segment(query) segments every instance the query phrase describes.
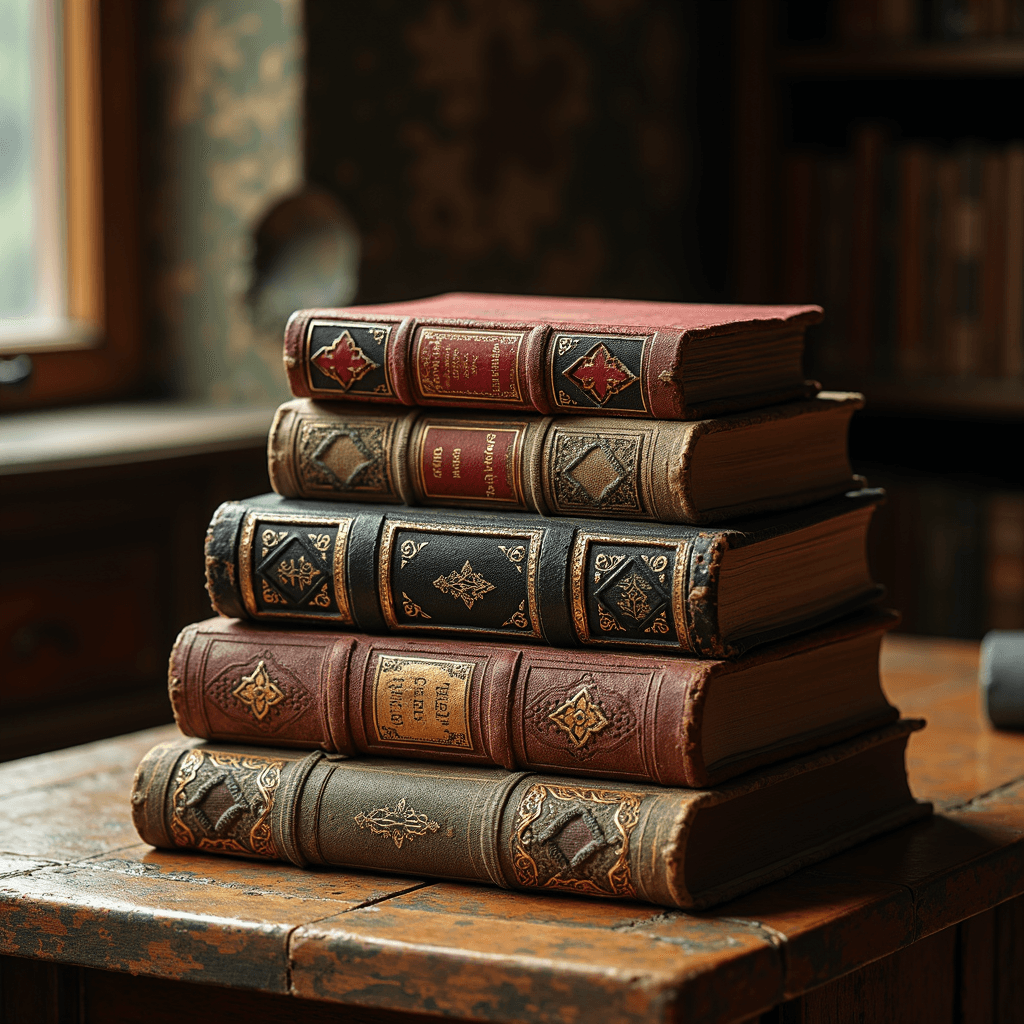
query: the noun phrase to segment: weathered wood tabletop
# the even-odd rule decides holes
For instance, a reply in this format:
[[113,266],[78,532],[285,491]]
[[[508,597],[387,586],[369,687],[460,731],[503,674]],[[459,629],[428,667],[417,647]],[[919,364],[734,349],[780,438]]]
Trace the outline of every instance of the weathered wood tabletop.
[[[812,990],[845,1000],[838,978],[881,958],[913,957],[933,965],[915,989],[899,979],[899,989],[916,1005],[910,1020],[972,1019],[964,1005],[999,1021],[992,1000],[1024,1010],[1024,991],[992,977],[992,949],[1000,934],[1022,942],[1022,899],[984,917],[984,913],[1024,892],[1024,735],[992,731],[981,719],[976,692],[977,644],[890,637],[883,648],[883,676],[888,695],[907,714],[925,716],[929,727],[911,738],[909,760],[914,795],[935,801],[937,814],[709,912],[690,914],[640,904],[517,894],[489,888],[341,871],[311,871],[220,857],[160,852],[140,843],[130,822],[128,795],[135,765],[150,746],[172,734],[169,727],[0,765],[0,953],[36,961],[5,959],[4,997],[12,1021],[34,970],[45,962],[102,969],[74,997],[78,1020],[164,1020],[183,991],[192,1022],[245,1011],[246,1020],[289,1020],[303,999],[301,1020],[395,1020],[395,1011],[472,1019],[548,1021],[683,1019],[706,1022],[746,1020]],[[85,1012],[86,996],[140,983],[157,978],[118,1018]],[[965,946],[966,931],[949,927],[970,917],[985,941]],[[775,1010],[767,1020],[815,1019],[811,994],[797,1017]],[[1021,958],[1019,974],[1024,978],[1024,948],[999,953]],[[903,1019],[891,1005],[884,1020]]]

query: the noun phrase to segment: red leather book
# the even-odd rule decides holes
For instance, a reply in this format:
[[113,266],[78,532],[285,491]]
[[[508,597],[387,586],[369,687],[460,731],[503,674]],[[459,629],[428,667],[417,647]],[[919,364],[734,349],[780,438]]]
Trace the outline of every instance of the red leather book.
[[673,420],[693,419],[767,405],[813,394],[817,387],[804,380],[802,366],[805,327],[822,319],[821,308],[809,305],[781,306],[723,305],[455,293],[406,302],[295,312],[286,327],[283,359],[295,397],[383,402],[390,404],[629,416]]
[[388,637],[305,630],[281,630],[218,617],[189,626],[181,633],[170,656],[169,687],[177,723],[185,734],[210,740],[323,750],[329,753],[422,759],[697,787],[714,785],[754,768],[807,752],[891,722],[898,716],[881,691],[877,661],[882,634],[899,620],[891,612],[867,611],[730,661],[543,648],[527,644]]

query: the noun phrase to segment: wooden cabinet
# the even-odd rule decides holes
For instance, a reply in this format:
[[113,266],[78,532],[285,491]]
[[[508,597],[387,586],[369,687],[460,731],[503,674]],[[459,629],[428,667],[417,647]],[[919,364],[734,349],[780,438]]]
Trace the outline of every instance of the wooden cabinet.
[[[44,461],[25,467],[9,460],[0,479],[0,534],[4,539],[0,570],[0,757],[13,758],[169,721],[171,716],[166,694],[166,659],[177,632],[187,623],[212,615],[204,588],[203,543],[208,519],[221,501],[269,490],[263,429],[258,425],[238,438],[220,438],[219,450],[202,452],[178,430],[162,451],[119,451],[115,465],[111,451],[65,457],[69,444],[54,446],[50,466]],[[206,435],[206,443],[217,440],[215,431]]]

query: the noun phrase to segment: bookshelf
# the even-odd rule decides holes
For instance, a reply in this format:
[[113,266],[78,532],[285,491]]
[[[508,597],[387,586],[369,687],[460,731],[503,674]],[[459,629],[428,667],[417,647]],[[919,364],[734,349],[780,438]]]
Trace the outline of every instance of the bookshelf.
[[[1024,38],[917,39],[839,42],[837,1],[819,5],[791,0],[735,0],[733,21],[733,283],[738,301],[819,301],[848,334],[829,342],[831,357],[811,370],[829,388],[863,391],[869,402],[850,432],[857,469],[891,490],[873,538],[875,568],[911,631],[976,637],[991,627],[1024,629],[1024,374],[1003,356],[968,359],[969,369],[955,367],[948,351],[954,328],[939,298],[917,342],[932,354],[916,368],[902,352],[910,342],[895,304],[906,301],[898,228],[891,228],[889,328],[882,327],[877,305],[865,313],[858,301],[865,293],[851,283],[846,309],[820,287],[820,271],[805,272],[806,285],[795,294],[790,270],[793,195],[803,180],[821,182],[826,164],[846,174],[849,226],[864,216],[856,190],[863,165],[857,165],[856,133],[874,124],[889,168],[898,167],[903,149],[916,144],[937,165],[950,164],[969,147],[998,155],[1024,138]],[[856,238],[858,227],[846,227],[846,274],[875,277],[885,225]],[[814,268],[836,259],[836,249],[803,250],[804,263]],[[820,177],[806,180],[793,173],[794,153]],[[804,221],[813,222],[823,207],[805,204]],[[869,250],[875,263],[862,270],[857,262]],[[1015,278],[1007,271],[1004,296]],[[888,217],[904,216],[890,205]]]
[[1014,39],[955,43],[925,43],[913,45],[845,46],[838,45],[781,47],[777,50],[774,65],[776,74],[782,79],[891,76],[903,78],[919,76],[999,76],[1024,74],[1024,41]]

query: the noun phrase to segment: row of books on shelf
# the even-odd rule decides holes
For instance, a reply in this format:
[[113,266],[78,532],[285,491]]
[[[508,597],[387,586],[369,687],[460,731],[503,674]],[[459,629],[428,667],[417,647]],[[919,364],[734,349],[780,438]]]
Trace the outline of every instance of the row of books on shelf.
[[919,41],[967,40],[1024,37],[1024,4],[1019,0],[837,0],[834,6],[833,27],[837,41],[844,44],[906,44]]
[[131,807],[142,839],[158,846],[471,881],[543,892],[640,899],[669,906],[700,907],[719,902],[931,812],[910,793],[904,760],[907,739],[923,722],[902,719],[880,688],[879,644],[898,616],[882,609],[867,559],[867,527],[884,494],[853,475],[846,450],[847,427],[861,396],[816,392],[799,371],[804,328],[821,316],[817,307],[742,307],[457,295],[401,304],[298,313],[286,331],[285,364],[296,399],[281,407],[267,447],[275,494],[224,503],[212,517],[205,550],[207,588],[217,617],[184,629],[170,655],[169,686],[176,719],[186,737],[151,750],[136,773]]
[[1024,371],[1024,141],[996,147],[971,142],[945,147],[917,141],[891,142],[883,125],[864,125],[855,131],[848,154],[793,152],[786,159],[782,292],[791,301],[815,296],[830,312],[813,343],[812,364],[816,372],[921,378],[1020,378]]
[[888,501],[879,511],[872,538],[872,562],[893,603],[902,609],[903,628],[915,633],[977,639],[991,629],[1024,630],[1024,492],[992,488],[930,476],[876,469],[871,472],[872,480],[885,486]]

